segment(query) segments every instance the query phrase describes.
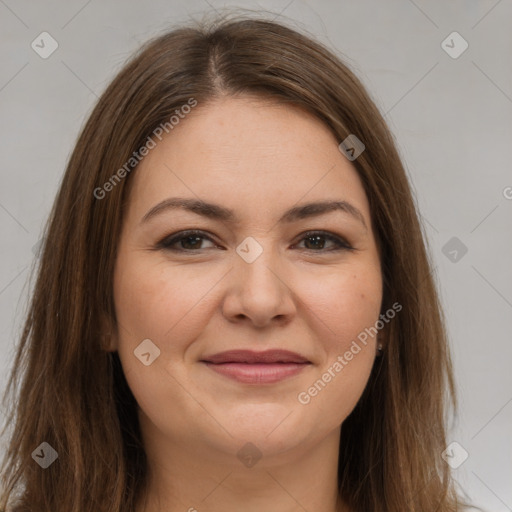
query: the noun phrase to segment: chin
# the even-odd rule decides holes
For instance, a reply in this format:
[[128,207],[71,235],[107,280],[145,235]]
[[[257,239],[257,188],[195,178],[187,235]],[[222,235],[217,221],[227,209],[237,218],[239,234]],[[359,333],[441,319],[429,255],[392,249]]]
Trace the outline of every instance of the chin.
[[233,437],[223,436],[232,450],[233,448],[240,449],[247,443],[251,443],[267,456],[283,454],[304,443],[308,440],[312,440],[321,434],[325,429],[319,428],[318,419],[310,418],[299,413],[305,412],[299,408],[293,408],[288,405],[276,403],[264,403],[260,404],[246,404],[219,416],[223,418],[222,425]]

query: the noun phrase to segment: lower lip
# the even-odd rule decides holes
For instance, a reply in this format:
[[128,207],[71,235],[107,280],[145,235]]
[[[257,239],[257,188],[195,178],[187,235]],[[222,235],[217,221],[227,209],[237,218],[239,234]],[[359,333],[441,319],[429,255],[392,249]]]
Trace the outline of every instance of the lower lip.
[[257,364],[235,363],[223,363],[217,364],[206,362],[204,363],[214,371],[223,375],[243,383],[252,384],[269,384],[278,382],[292,376],[296,375],[305,369],[310,363],[267,363]]

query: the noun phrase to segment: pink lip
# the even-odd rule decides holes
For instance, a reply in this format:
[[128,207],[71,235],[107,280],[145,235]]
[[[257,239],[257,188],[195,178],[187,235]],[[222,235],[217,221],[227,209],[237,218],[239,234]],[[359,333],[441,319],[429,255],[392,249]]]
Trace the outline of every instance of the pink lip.
[[208,362],[216,364],[223,363],[247,363],[251,364],[258,363],[306,363],[311,362],[302,356],[296,353],[286,350],[275,349],[258,352],[247,350],[232,350],[219,353],[203,358],[203,362]]
[[262,352],[256,352],[245,350],[232,350],[207,357],[201,361],[214,371],[228,377],[243,383],[254,384],[268,384],[277,382],[297,374],[306,368],[311,362],[298,354],[284,350],[269,350]]
[[205,362],[207,366],[216,372],[240,382],[251,384],[265,384],[274,383],[297,374],[306,367],[309,363],[257,363],[253,364],[243,363],[221,363],[217,364]]

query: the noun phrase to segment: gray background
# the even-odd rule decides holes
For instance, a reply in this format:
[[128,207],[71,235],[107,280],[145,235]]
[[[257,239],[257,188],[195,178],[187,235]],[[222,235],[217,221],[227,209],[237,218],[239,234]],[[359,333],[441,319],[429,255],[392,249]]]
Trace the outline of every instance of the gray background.
[[[394,133],[409,174],[424,225],[447,318],[462,413],[448,440],[458,442],[470,455],[453,473],[471,498],[491,512],[512,511],[512,373],[510,369],[512,361],[512,175],[510,161],[512,134],[512,2],[508,0],[462,1],[424,0],[348,1],[278,0],[229,4],[213,0],[154,0],[150,3],[94,0],[48,1],[0,0],[0,97],[2,156],[0,202],[0,219],[2,264],[0,268],[1,391],[4,387],[23,318],[30,285],[28,280],[36,245],[79,130],[98,97],[128,56],[144,41],[176,23],[225,6],[271,10],[270,18],[293,21],[343,56],[367,86]],[[43,30],[49,32],[59,46],[51,56],[44,60],[30,46]],[[470,44],[458,58],[451,58],[440,44],[455,30]],[[446,41],[456,51],[461,50],[460,41]],[[462,256],[461,243],[468,249]]]

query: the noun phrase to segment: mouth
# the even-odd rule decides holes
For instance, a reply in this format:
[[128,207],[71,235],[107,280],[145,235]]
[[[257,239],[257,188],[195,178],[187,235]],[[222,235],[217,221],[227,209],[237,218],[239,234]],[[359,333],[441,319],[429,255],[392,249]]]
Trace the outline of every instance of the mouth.
[[297,353],[284,350],[269,350],[262,352],[256,352],[245,350],[232,350],[206,357],[200,361],[217,373],[240,382],[248,384],[270,384],[275,383],[296,375],[313,363]]

